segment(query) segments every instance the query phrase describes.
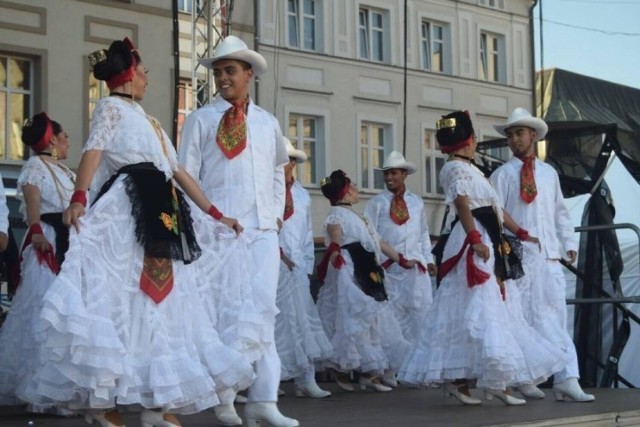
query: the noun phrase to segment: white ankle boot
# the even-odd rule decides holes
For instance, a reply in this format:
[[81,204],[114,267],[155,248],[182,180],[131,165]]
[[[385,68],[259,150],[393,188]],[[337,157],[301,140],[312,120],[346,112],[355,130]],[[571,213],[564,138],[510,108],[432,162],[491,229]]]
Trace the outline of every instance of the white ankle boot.
[[562,383],[554,384],[553,389],[557,402],[558,401],[566,400],[564,401],[589,402],[594,401],[595,399],[594,395],[588,394],[583,391],[578,382],[577,378],[573,377],[575,378],[570,378],[563,382]]
[[297,420],[283,416],[278,409],[276,402],[251,402],[246,404],[244,412],[246,420],[246,425],[249,427],[260,427],[263,421],[274,427],[298,427],[299,423]]
[[321,389],[313,379],[312,381],[302,385],[296,385],[296,390],[295,392],[297,397],[304,397],[304,396],[312,398],[323,398],[331,396],[331,392]]
[[238,415],[233,404],[222,404],[214,407],[214,412],[219,422],[219,424],[227,426],[235,426],[242,425],[242,419]]
[[394,388],[398,386],[398,383],[396,379],[396,375],[394,370],[386,369],[388,370],[385,370],[381,380],[382,384],[387,386],[390,387]]

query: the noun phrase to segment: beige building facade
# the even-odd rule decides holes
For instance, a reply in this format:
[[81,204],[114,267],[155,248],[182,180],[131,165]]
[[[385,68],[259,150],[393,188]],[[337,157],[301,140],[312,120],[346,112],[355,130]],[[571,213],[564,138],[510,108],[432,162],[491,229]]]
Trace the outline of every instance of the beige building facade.
[[[277,116],[285,135],[310,156],[310,161],[298,167],[298,178],[312,193],[314,233],[318,237],[329,205],[319,191],[319,181],[337,167],[345,170],[359,186],[363,205],[384,187],[381,168],[385,156],[392,150],[402,151],[419,169],[409,180],[410,189],[424,198],[432,234],[437,235],[444,210],[443,197],[437,175],[445,160],[434,139],[436,119],[454,109],[470,110],[480,140],[497,136],[491,125],[505,119],[515,106],[533,107],[533,75],[530,0],[296,0],[234,0],[229,30],[266,57],[270,70],[255,83],[252,94],[257,103]],[[90,77],[87,54],[108,44],[111,40],[128,36],[137,44],[151,73],[147,95],[142,104],[148,113],[158,118],[170,134],[175,119],[179,128],[186,115],[195,108],[192,73],[193,64],[192,39],[201,44],[201,35],[194,32],[190,11],[204,0],[0,0],[0,151],[0,168],[6,183],[16,179],[26,154],[21,146],[19,128],[26,116],[45,110],[71,134],[72,149],[67,164],[75,168],[80,158],[82,144],[88,132],[92,106],[106,91]],[[179,71],[177,81],[174,67],[172,1],[178,5]],[[174,108],[174,87],[179,85],[177,112]],[[405,3],[407,11],[405,68]]]

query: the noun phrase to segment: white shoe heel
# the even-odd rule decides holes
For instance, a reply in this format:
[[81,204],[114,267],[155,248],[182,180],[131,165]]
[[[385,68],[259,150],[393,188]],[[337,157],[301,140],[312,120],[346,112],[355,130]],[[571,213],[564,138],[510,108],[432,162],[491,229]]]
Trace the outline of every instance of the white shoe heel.
[[295,393],[296,397],[306,397],[315,398],[315,399],[328,397],[332,395],[332,393],[328,391],[324,390],[319,387],[315,381],[312,381],[304,385],[296,386]]
[[518,390],[525,398],[534,399],[545,399],[545,393],[536,386],[532,384],[522,384],[518,386]]
[[107,412],[91,414],[91,413],[84,413],[85,421],[89,424],[94,424],[94,422],[98,423],[102,427],[127,427],[123,424],[116,424],[112,423],[104,417],[106,414],[112,412],[107,410]]
[[221,404],[214,407],[214,412],[220,424],[226,426],[237,426],[242,425],[242,419],[238,415],[233,404]]
[[457,399],[461,404],[473,406],[482,404],[482,400],[470,396],[470,393],[466,385],[458,385],[451,383],[446,383],[443,387],[443,391],[446,396],[452,397]]
[[164,413],[150,410],[144,410],[141,414],[141,423],[142,427],[180,427],[180,425],[175,424],[164,419]]
[[361,390],[367,390],[367,389],[378,392],[388,392],[393,390],[393,388],[385,385],[381,384],[378,379],[374,377],[370,378],[365,377],[361,376],[359,380],[359,383]]
[[299,423],[297,420],[287,417],[280,413],[275,402],[251,402],[246,405],[244,413],[246,420],[246,425],[249,427],[260,427],[263,422],[273,427],[298,427]]
[[502,401],[505,405],[512,406],[520,406],[526,404],[526,400],[522,399],[516,398],[506,393],[505,391],[489,389],[485,389],[484,393],[486,400],[490,400],[494,397]]

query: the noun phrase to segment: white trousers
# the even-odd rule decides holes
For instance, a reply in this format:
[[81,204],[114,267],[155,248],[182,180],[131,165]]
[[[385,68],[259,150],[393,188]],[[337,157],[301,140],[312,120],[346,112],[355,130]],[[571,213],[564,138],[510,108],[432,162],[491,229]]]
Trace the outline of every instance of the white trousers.
[[[569,336],[571,336],[567,330],[566,284],[565,276],[560,262],[556,260],[547,260],[546,265],[546,274],[544,274],[546,280],[540,281],[536,281],[537,284],[545,286],[545,292],[548,300],[554,308],[556,319]],[[570,360],[566,367],[559,372],[554,374],[554,383],[557,384],[565,381],[570,378],[580,378],[579,372],[577,355],[575,345],[571,345],[567,350]]]
[[[262,278],[255,285],[267,287],[270,291],[269,296],[273,300],[269,302],[275,305],[279,272],[280,260],[278,235],[275,230],[244,229],[245,236],[249,242],[249,246],[256,270],[252,276]],[[254,369],[257,377],[254,383],[248,388],[248,402],[276,402],[281,372],[281,362],[276,350],[274,332],[275,324],[269,326],[271,330],[271,340],[273,344],[267,348],[261,358],[254,363]]]

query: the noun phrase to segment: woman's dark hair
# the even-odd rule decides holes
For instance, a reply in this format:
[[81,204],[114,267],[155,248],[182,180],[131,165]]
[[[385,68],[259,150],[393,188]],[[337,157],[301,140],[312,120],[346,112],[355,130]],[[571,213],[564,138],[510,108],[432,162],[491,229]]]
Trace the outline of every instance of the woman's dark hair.
[[35,115],[30,119],[26,121],[22,129],[22,140],[25,145],[30,146],[37,144],[42,138],[46,132],[48,123],[52,124],[53,135],[56,135],[62,132],[62,126],[57,122],[49,119],[45,111]]
[[338,195],[342,192],[345,186],[349,185],[351,181],[344,171],[340,170],[335,170],[337,171],[333,171],[329,177],[325,178],[321,181],[321,190],[323,195],[328,199],[332,201],[336,199]]
[[137,51],[132,51],[130,46],[123,41],[117,40],[112,42],[108,50],[104,51],[107,57],[93,65],[93,74],[96,79],[101,80],[109,80],[127,70],[133,65],[137,65],[141,60]]
[[449,146],[468,139],[475,133],[473,127],[468,111],[455,111],[442,117],[442,119],[437,122],[437,129],[436,136],[438,143],[442,146]]

